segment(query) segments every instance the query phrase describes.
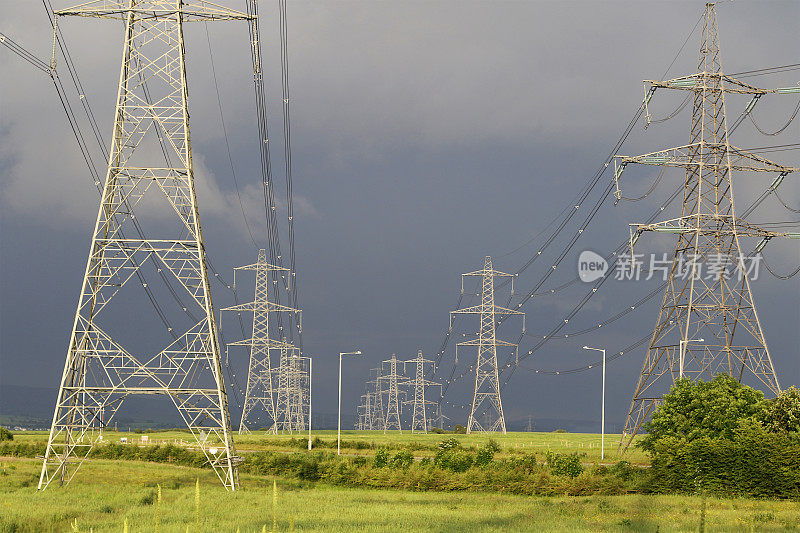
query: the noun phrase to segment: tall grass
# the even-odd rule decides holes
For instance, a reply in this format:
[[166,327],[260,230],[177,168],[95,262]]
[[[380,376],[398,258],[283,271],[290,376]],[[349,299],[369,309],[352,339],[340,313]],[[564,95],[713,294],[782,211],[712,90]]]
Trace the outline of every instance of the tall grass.
[[[273,500],[280,499],[271,528],[273,532],[297,529],[305,531],[471,531],[661,531],[698,531],[703,500],[697,496],[666,496],[646,495],[534,498],[501,494],[422,492],[339,488],[322,483],[311,486],[301,481],[274,480],[242,474],[242,491],[227,493],[211,471],[149,463],[93,461],[93,475],[76,478],[68,488],[37,493],[34,484],[23,486],[27,480],[35,478],[40,464],[35,460],[13,460],[6,476],[0,477],[0,531],[69,531],[69,524],[77,519],[82,531],[124,531],[126,522],[130,532],[152,531],[158,514],[163,533],[193,531],[197,524],[197,479],[203,486],[200,495],[200,522],[202,531],[267,531],[271,511],[264,504],[273,484]],[[707,498],[705,526],[708,531],[746,531],[755,520],[760,531],[783,531],[800,524],[798,502]],[[141,501],[161,484],[164,506],[159,508],[157,496],[150,504]]]

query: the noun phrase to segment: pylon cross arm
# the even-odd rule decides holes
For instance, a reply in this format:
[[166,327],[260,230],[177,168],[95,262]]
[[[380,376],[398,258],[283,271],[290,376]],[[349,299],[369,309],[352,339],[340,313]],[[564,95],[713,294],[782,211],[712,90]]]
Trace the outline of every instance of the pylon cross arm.
[[[647,165],[678,167],[695,167],[702,166],[708,169],[715,169],[728,167],[732,170],[740,171],[789,173],[799,171],[800,168],[785,166],[771,161],[746,150],[724,143],[699,142],[635,156],[615,156],[615,162],[618,168],[616,179],[620,178],[624,167],[631,163]],[[713,152],[719,159],[720,163],[712,163],[702,159]]]
[[264,263],[260,264],[256,263],[255,264],[247,265],[233,268],[236,270],[258,270],[281,271],[289,271],[290,269],[288,268],[277,266],[268,263]]
[[486,341],[479,338],[478,338],[458,343],[458,346],[476,346],[485,345],[506,346],[510,346],[515,347],[519,345],[498,339],[495,339],[490,342],[486,342]]
[[487,313],[500,314],[515,314],[524,315],[524,312],[510,309],[495,305],[493,306],[489,306],[488,310],[484,309],[488,306],[478,305],[457,310],[450,311],[451,314],[479,314],[489,312]]
[[89,2],[85,2],[66,9],[55,11],[55,15],[89,17],[125,20],[130,13],[152,17],[167,17],[180,14],[183,21],[240,20],[254,20],[255,17],[214,3],[201,0],[178,2],[171,0],[153,0],[137,3],[133,5],[127,0],[95,0]]
[[224,311],[258,311],[281,312],[288,312],[301,313],[303,311],[271,302],[266,303],[254,302],[249,302],[221,309]]
[[[800,238],[800,233],[778,232],[767,230],[739,218],[735,218],[729,215],[720,216],[710,215],[700,215],[696,214],[650,224],[632,224],[637,234],[647,231],[678,234],[699,232],[704,234],[725,235],[736,235],[748,237],[759,237],[767,240],[777,237]],[[726,224],[719,225],[720,220]]]
[[[727,93],[746,94],[756,94],[760,95],[772,93],[778,93],[780,89],[765,89],[756,87],[745,83],[719,72],[698,72],[698,73],[663,81],[651,80],[645,80],[645,83],[650,85],[651,88],[662,88],[694,91],[698,90],[717,91],[723,91]],[[708,84],[710,80],[713,84]]]

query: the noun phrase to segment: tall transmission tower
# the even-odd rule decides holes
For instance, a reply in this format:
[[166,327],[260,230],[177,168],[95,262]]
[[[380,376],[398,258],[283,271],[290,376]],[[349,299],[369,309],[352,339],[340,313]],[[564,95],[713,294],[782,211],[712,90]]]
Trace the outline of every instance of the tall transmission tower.
[[402,383],[404,385],[410,385],[413,389],[413,399],[403,403],[413,404],[411,428],[412,433],[418,432],[427,433],[428,427],[427,405],[436,403],[425,399],[425,390],[426,386],[435,386],[440,384],[426,379],[424,369],[426,363],[434,363],[434,361],[423,358],[422,350],[419,350],[415,358],[404,361],[404,366],[412,363],[415,367],[415,376],[413,380],[409,380]]
[[386,423],[383,401],[384,394],[382,384],[383,380],[381,379],[382,375],[381,368],[380,366],[375,369],[375,380],[367,382],[367,385],[373,385],[373,390],[371,394],[371,413],[369,418],[372,424],[372,429],[377,430],[381,430],[385,428],[385,421]]
[[532,432],[533,430],[533,428],[532,415],[528,415],[528,419],[526,427],[526,432]]
[[[285,359],[284,369],[286,385],[286,402],[282,428],[291,433],[295,431],[302,431],[306,429],[306,423],[310,398],[310,383],[309,379],[310,357],[299,356],[299,349],[295,348],[285,355],[281,354]],[[279,412],[279,420],[281,416]]]
[[397,366],[400,361],[397,359],[395,353],[389,359],[382,362],[388,366],[389,374],[379,376],[379,380],[383,379],[388,383],[387,390],[388,399],[387,400],[387,408],[383,427],[384,433],[390,429],[396,429],[402,434],[402,430],[400,417],[399,382],[404,377],[399,375]]
[[[56,479],[61,485],[70,481],[98,438],[94,431],[109,423],[128,395],[165,395],[172,401],[227,490],[238,488],[237,459],[230,432],[229,412],[220,359],[220,351],[196,199],[190,138],[183,24],[188,21],[249,20],[249,15],[211,4],[158,0],[95,0],[55,13],[60,16],[76,16],[124,20],[124,42],[110,158],[67,353],[38,488],[45,489]],[[201,316],[198,322],[159,352],[134,354],[112,337],[102,319],[113,309],[129,321],[137,319],[126,304],[133,301],[124,286],[148,260],[167,272],[187,292]],[[158,219],[158,238],[125,238],[123,232],[137,228],[133,209],[140,204],[171,219],[171,223]]]
[[295,348],[283,341],[270,338],[270,321],[269,317],[271,312],[288,312],[299,314],[298,310],[270,302],[269,297],[269,273],[289,270],[267,263],[266,250],[262,249],[258,252],[257,263],[234,268],[234,286],[236,270],[246,270],[255,271],[255,292],[253,301],[222,309],[223,311],[252,312],[253,316],[252,337],[229,344],[250,347],[250,356],[248,370],[248,377],[242,414],[239,429],[240,434],[251,432],[247,426],[249,417],[262,411],[268,415],[270,421],[269,430],[274,433],[278,430],[278,414],[276,410],[273,382],[273,371],[270,358],[270,350],[279,350],[283,353],[288,349]]
[[[647,81],[646,104],[658,88],[689,91],[694,101],[689,145],[632,157],[617,156],[615,174],[617,184],[626,165],[633,163],[685,168],[683,212],[679,218],[651,224],[633,224],[631,247],[644,231],[677,234],[678,240],[669,271],[668,283],[661,309],[627,417],[619,448],[627,449],[637,432],[661,400],[664,392],[679,378],[708,379],[723,371],[741,381],[748,375],[777,395],[780,387],[756,310],[740,244],[740,237],[754,237],[762,239],[754,251],[759,252],[770,238],[799,236],[768,231],[735,216],[732,171],[774,172],[779,175],[770,188],[776,187],[787,174],[798,169],[780,165],[729,144],[725,102],[727,93],[753,95],[748,110],[766,93],[800,92],[800,88],[766,90],[754,87],[722,73],[717,22],[714,4],[706,4],[697,73],[665,81]],[[739,270],[734,276],[724,268],[711,269],[712,275],[700,275],[722,260]]]
[[[497,346],[518,346],[496,338],[497,316],[523,315],[523,333],[525,329],[523,312],[505,308],[495,305],[494,277],[512,277],[512,296],[513,294],[513,275],[494,270],[491,257],[486,255],[483,269],[462,275],[462,294],[463,292],[463,277],[482,277],[481,294],[481,304],[451,312],[451,330],[453,314],[473,314],[480,315],[480,324],[478,334],[475,339],[459,343],[458,346],[478,346],[476,366],[474,390],[470,413],[466,430],[468,434],[474,431],[483,432],[501,431],[505,435],[506,429],[500,392],[497,352]],[[481,425],[478,416],[485,411],[491,418],[490,422]]]

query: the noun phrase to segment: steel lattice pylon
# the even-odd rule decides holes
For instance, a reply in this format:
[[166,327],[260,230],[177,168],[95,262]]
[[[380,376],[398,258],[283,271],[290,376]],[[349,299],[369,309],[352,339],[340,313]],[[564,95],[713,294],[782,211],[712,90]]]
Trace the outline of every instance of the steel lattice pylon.
[[440,384],[426,379],[425,377],[424,367],[426,363],[435,363],[432,360],[424,359],[421,349],[414,359],[405,360],[404,364],[413,364],[415,367],[415,378],[402,383],[404,385],[410,385],[413,389],[413,399],[403,403],[413,404],[412,412],[411,433],[419,432],[427,433],[428,427],[427,405],[436,403],[425,399],[425,390],[426,386],[435,386]]
[[379,365],[375,370],[376,376],[374,381],[367,382],[369,384],[374,384],[373,391],[371,394],[371,400],[369,421],[371,425],[371,429],[378,430],[385,429],[385,424],[386,420],[383,405],[382,371]]
[[382,379],[388,381],[387,396],[387,407],[383,426],[384,434],[387,430],[395,428],[402,434],[401,419],[400,420],[399,381],[404,378],[398,374],[397,365],[399,361],[394,353],[390,359],[383,361],[383,364],[387,364],[389,368],[389,374],[379,376],[378,380]]
[[[475,384],[470,413],[466,430],[468,434],[474,431],[500,431],[505,434],[506,428],[501,400],[497,359],[497,346],[509,346],[516,347],[517,345],[496,338],[497,316],[522,315],[524,332],[524,313],[495,305],[494,290],[494,277],[512,277],[512,295],[513,293],[513,275],[498,271],[493,268],[491,257],[486,256],[483,270],[462,274],[462,294],[463,292],[463,276],[482,277],[481,294],[481,304],[463,309],[451,311],[451,330],[452,328],[452,314],[480,314],[480,325],[477,338],[457,344],[460,346],[478,346],[475,369]],[[483,411],[493,418],[489,424],[481,425],[477,416]]]
[[[247,15],[205,2],[105,0],[88,2],[55,14],[124,20],[125,35],[112,142],[107,174],[75,317],[38,488],[45,489],[56,479],[62,484],[69,482],[100,436],[94,434],[111,420],[126,397],[133,395],[166,395],[171,399],[227,490],[238,488],[237,460],[230,432],[229,414],[195,191],[190,138],[183,30],[185,20],[247,20]],[[123,303],[130,294],[122,287],[149,261],[168,274],[187,291],[203,318],[156,355],[134,355],[114,339],[102,323],[108,309],[126,310]],[[158,239],[126,238],[124,233],[137,227],[133,209],[139,205],[159,210],[160,214],[172,217],[172,227],[161,219]]]
[[299,349],[293,348],[281,350],[281,363],[278,370],[279,380],[279,391],[281,400],[278,404],[278,422],[280,430],[291,432],[305,430],[308,411],[309,393],[310,387],[308,379],[309,373],[309,358],[298,355]]
[[[698,73],[666,81],[647,81],[650,87],[645,100],[645,106],[657,88],[692,91],[694,104],[688,145],[634,157],[617,156],[615,177],[617,184],[626,165],[633,163],[686,168],[682,216],[677,219],[637,226],[631,240],[631,246],[643,231],[651,231],[678,234],[678,242],[671,263],[665,297],[628,414],[620,446],[625,450],[658,403],[670,385],[683,376],[691,380],[709,379],[722,371],[742,381],[748,374],[776,395],[780,388],[755,307],[739,239],[743,236],[762,238],[757,251],[772,237],[793,235],[768,231],[735,217],[732,171],[776,172],[780,176],[771,187],[776,187],[787,174],[798,169],[780,165],[729,144],[724,95],[732,93],[753,95],[749,110],[763,94],[785,92],[789,90],[764,90],[746,84],[722,74],[715,5],[707,3],[700,50]],[[737,268],[736,276],[720,269],[711,277],[699,275],[703,265],[718,263],[722,258]],[[687,266],[690,274],[681,279]]]
[[288,349],[295,349],[291,344],[270,337],[270,313],[281,312],[300,314],[299,310],[280,305],[269,301],[269,292],[270,272],[285,272],[289,269],[269,264],[265,249],[259,249],[257,263],[234,268],[234,272],[241,270],[255,271],[255,290],[253,302],[241,304],[223,309],[222,311],[253,312],[253,326],[251,338],[229,343],[233,346],[250,346],[250,356],[248,370],[248,377],[242,414],[239,429],[240,434],[249,432],[247,425],[248,417],[262,409],[269,417],[270,421],[269,430],[274,433],[279,429],[279,416],[275,402],[275,394],[273,382],[273,371],[270,358],[270,350],[279,350],[283,353]]

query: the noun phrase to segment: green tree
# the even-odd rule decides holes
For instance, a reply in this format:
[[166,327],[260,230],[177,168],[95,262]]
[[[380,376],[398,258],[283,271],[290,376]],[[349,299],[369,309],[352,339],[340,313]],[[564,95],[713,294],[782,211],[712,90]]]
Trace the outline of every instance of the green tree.
[[11,440],[13,440],[14,436],[13,435],[9,430],[5,428],[0,426],[0,441]]
[[767,401],[766,407],[763,415],[762,422],[766,430],[771,432],[782,433],[800,433],[800,390],[793,386],[781,392],[775,399]]
[[652,454],[657,441],[667,438],[690,441],[703,438],[721,438],[732,439],[737,428],[743,423],[754,422],[763,415],[765,401],[761,392],[746,386],[726,374],[718,374],[715,378],[707,382],[701,381],[691,382],[687,379],[678,380],[656,410],[651,420],[643,426],[648,433],[643,437],[638,446]]

